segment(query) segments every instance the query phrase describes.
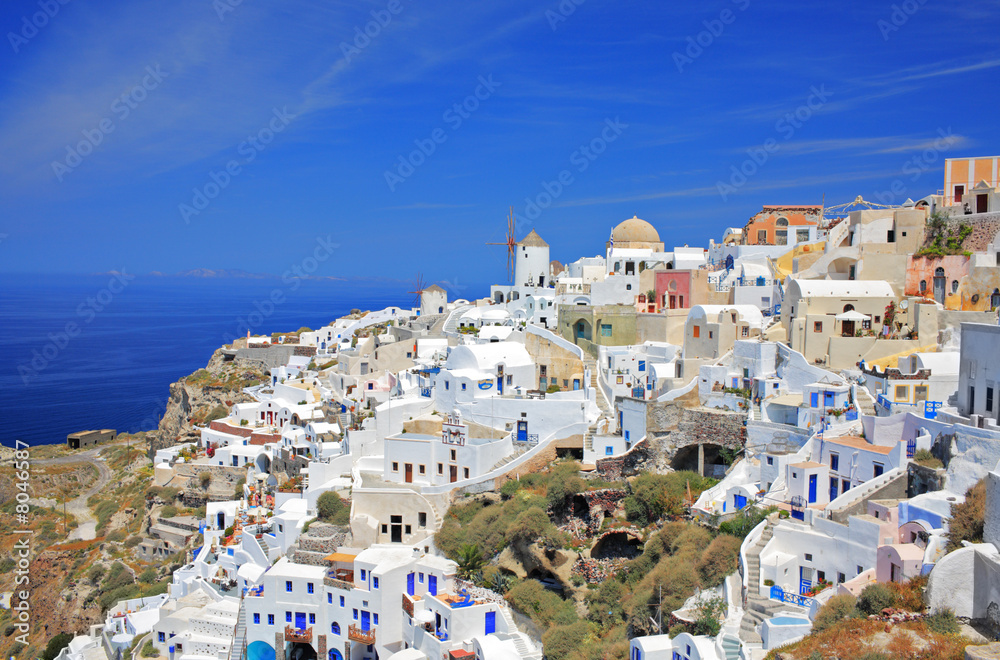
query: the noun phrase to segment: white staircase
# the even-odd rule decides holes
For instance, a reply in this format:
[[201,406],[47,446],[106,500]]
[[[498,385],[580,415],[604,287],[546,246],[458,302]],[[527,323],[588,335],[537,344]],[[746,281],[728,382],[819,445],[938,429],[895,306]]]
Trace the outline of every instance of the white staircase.
[[236,627],[234,631],[234,637],[229,649],[228,660],[242,660],[244,655],[246,640],[246,611],[244,606],[244,602],[241,598]]

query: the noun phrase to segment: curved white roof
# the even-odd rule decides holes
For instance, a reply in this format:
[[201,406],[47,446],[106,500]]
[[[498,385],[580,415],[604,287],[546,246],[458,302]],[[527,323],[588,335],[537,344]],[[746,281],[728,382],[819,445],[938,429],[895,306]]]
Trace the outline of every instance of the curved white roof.
[[705,318],[706,320],[717,321],[721,314],[736,311],[741,320],[747,322],[751,325],[758,326],[763,326],[763,315],[760,309],[753,305],[697,305],[692,307],[688,315],[688,321],[700,318]]
[[892,287],[888,282],[881,280],[812,280],[790,279],[788,287],[789,297],[797,290],[799,298],[816,297],[895,297]]
[[523,345],[515,342],[498,342],[486,344],[457,346],[451,352],[446,363],[445,368],[449,370],[463,370],[494,371],[497,364],[503,363],[508,367],[524,366],[533,364],[531,357]]

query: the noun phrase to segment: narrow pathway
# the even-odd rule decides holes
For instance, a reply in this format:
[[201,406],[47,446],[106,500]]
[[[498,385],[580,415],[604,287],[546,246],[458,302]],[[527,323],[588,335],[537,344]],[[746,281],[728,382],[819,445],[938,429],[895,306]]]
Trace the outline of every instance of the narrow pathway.
[[62,465],[78,463],[88,463],[97,468],[99,474],[96,483],[77,497],[66,504],[66,511],[74,516],[79,526],[70,533],[68,540],[91,540],[96,538],[96,529],[97,521],[91,512],[87,502],[89,498],[104,489],[112,477],[112,472],[104,460],[99,457],[99,452],[103,448],[100,447],[69,456],[31,462],[37,466]]

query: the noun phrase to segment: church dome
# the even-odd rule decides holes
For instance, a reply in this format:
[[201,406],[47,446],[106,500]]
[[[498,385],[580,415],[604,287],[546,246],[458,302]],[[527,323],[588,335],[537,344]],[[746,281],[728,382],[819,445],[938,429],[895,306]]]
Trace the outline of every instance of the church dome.
[[633,218],[625,220],[614,228],[612,234],[615,243],[660,243],[660,238],[658,233],[651,224],[634,216]]

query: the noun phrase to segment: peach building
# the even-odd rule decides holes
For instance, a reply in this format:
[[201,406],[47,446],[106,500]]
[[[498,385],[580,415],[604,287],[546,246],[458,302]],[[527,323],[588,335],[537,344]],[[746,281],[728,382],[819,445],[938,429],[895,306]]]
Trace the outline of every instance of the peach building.
[[973,189],[982,182],[986,183],[986,188],[996,189],[1000,183],[998,179],[998,163],[1000,157],[964,158],[946,159],[944,170],[944,201],[946,205],[957,205],[969,202],[972,213],[987,213],[988,198],[986,194],[973,194]]
[[823,205],[806,205],[804,206],[763,206],[762,211],[751,217],[742,232],[743,245],[790,245],[815,239],[815,232],[823,216]]

